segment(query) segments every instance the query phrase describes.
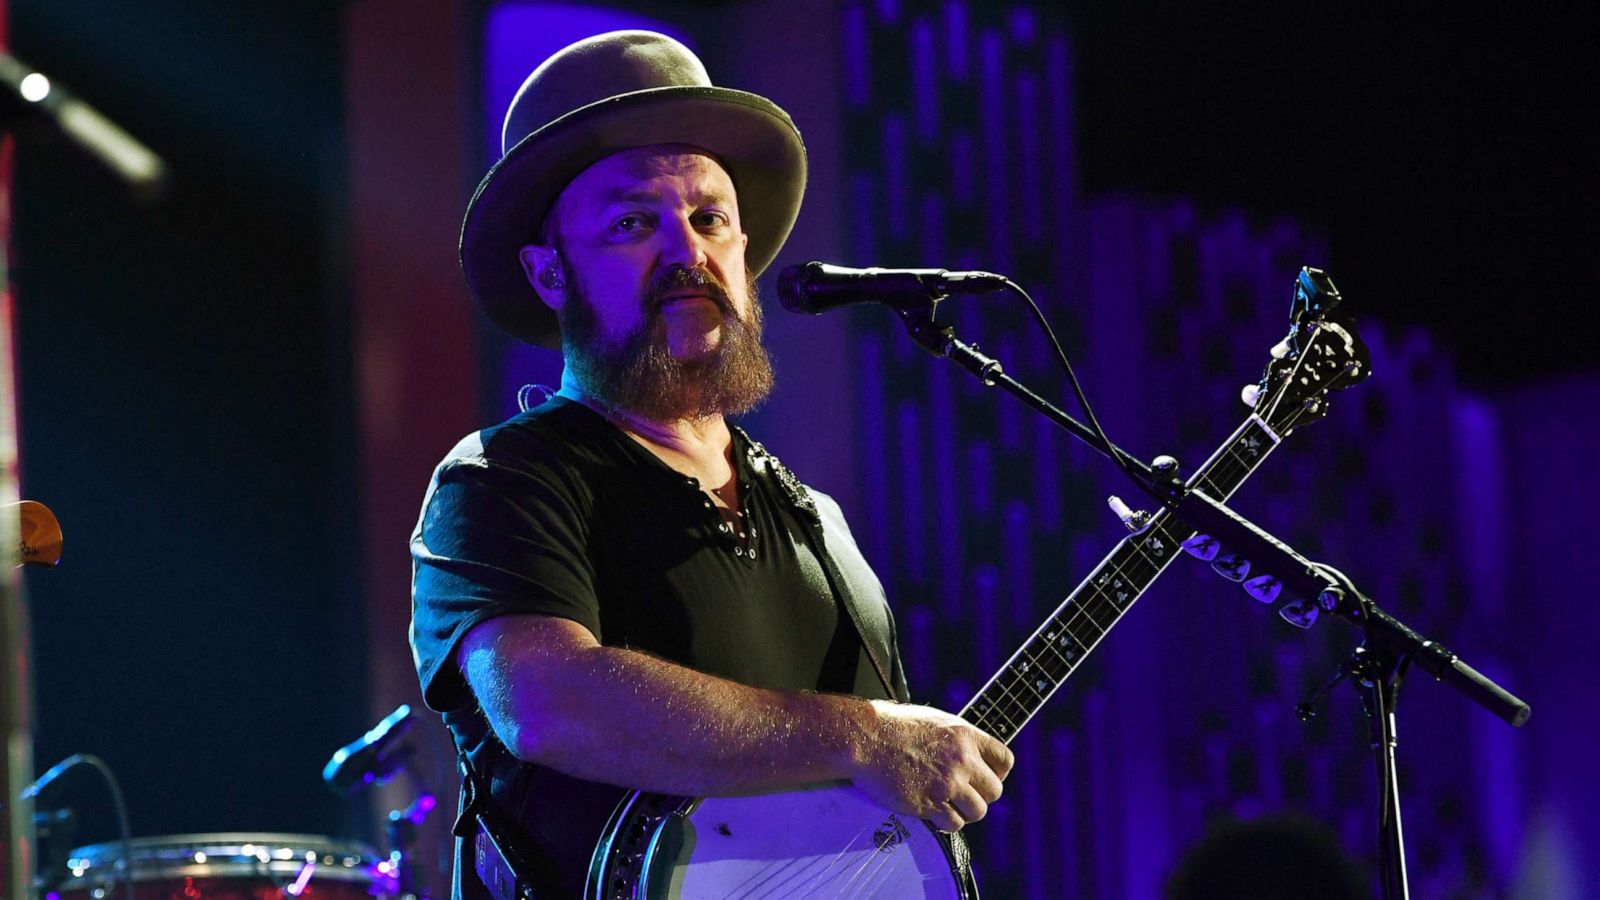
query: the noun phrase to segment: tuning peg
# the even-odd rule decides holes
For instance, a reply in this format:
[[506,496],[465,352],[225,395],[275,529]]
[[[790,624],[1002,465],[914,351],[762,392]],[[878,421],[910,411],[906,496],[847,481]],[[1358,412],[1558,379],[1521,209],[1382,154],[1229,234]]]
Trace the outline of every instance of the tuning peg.
[[1240,397],[1243,403],[1248,407],[1254,409],[1262,392],[1262,387],[1258,384],[1247,384],[1241,389]]
[[1147,526],[1151,520],[1151,515],[1143,510],[1135,510],[1129,507],[1120,497],[1113,495],[1108,498],[1108,504],[1111,509],[1131,532],[1138,532]]
[[1269,604],[1275,601],[1281,592],[1283,586],[1280,580],[1270,575],[1261,575],[1247,580],[1243,583],[1244,589],[1249,596],[1260,602]]
[[1199,559],[1209,562],[1215,559],[1221,550],[1221,543],[1210,535],[1200,534],[1195,534],[1180,545],[1185,551]]
[[1278,610],[1280,616],[1290,624],[1303,629],[1309,629],[1317,620],[1320,611],[1315,603],[1301,598],[1297,598],[1287,603]]
[[1211,563],[1211,567],[1219,574],[1232,581],[1241,582],[1248,577],[1251,567],[1250,561],[1233,553],[1220,553]]
[[1273,359],[1281,360],[1286,358],[1290,355],[1291,349],[1289,342],[1289,338],[1286,338],[1273,346],[1269,352]]

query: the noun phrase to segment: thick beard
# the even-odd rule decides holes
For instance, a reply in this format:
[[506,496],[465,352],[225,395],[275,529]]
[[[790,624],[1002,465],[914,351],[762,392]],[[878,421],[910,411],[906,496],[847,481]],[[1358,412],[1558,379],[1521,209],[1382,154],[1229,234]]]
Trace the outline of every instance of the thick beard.
[[[666,270],[648,286],[641,301],[648,312],[642,325],[619,342],[610,344],[600,333],[593,307],[584,288],[569,267],[567,274],[568,298],[560,317],[565,364],[583,392],[602,405],[658,422],[738,415],[752,410],[771,393],[774,380],[772,366],[761,341],[763,320],[754,277],[748,279],[749,318],[740,319],[723,285],[706,271]],[[709,287],[723,312],[720,342],[708,357],[682,362],[669,353],[659,297],[686,282]]]

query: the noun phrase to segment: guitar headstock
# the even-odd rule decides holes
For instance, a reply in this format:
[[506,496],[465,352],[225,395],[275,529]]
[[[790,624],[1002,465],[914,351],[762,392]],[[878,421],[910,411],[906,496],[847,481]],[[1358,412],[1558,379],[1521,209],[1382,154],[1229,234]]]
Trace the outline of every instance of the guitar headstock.
[[1326,415],[1329,391],[1343,390],[1370,377],[1369,351],[1355,332],[1352,318],[1339,312],[1340,294],[1326,273],[1318,268],[1302,267],[1293,289],[1290,332],[1273,350],[1261,382],[1246,387],[1242,397],[1277,434],[1285,434],[1304,423]]

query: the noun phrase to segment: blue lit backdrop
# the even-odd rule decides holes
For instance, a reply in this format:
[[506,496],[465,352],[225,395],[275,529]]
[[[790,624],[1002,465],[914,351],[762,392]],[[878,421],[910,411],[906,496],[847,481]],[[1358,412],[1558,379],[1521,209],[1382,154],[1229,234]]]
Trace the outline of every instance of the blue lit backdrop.
[[[1058,14],[1027,4],[980,6],[958,0],[824,3],[819,35],[795,36],[788,53],[837,53],[839,146],[811,141],[813,172],[836,165],[840,183],[813,186],[808,205],[835,203],[850,242],[839,263],[987,268],[1013,275],[1045,305],[1114,440],[1144,458],[1170,451],[1192,471],[1245,415],[1238,388],[1255,380],[1286,327],[1290,281],[1303,263],[1340,270],[1323,239],[1286,216],[1269,222],[1172,199],[1081,196],[1076,175],[1073,44]],[[1542,703],[1553,677],[1507,635],[1545,634],[1572,611],[1518,617],[1504,595],[1557,580],[1550,570],[1517,568],[1531,553],[1516,524],[1530,519],[1510,456],[1546,445],[1507,424],[1507,409],[1547,430],[1558,427],[1557,401],[1530,390],[1512,399],[1476,396],[1458,387],[1449,358],[1423,333],[1396,334],[1367,322],[1360,330],[1372,349],[1375,378],[1334,400],[1327,421],[1297,431],[1236,497],[1241,509],[1312,556],[1339,563],[1385,606],[1535,701],[1534,724],[1518,733],[1430,680],[1413,678],[1400,709],[1401,773],[1413,887],[1418,896],[1580,896],[1589,805],[1550,786],[1577,767],[1548,735],[1580,721],[1584,702]],[[1336,692],[1307,726],[1291,710],[1349,652],[1356,635],[1337,621],[1301,633],[1193,560],[1179,560],[1018,740],[1019,769],[989,820],[971,830],[990,896],[1156,896],[1181,855],[1217,820],[1299,812],[1327,825],[1358,863],[1372,870],[1376,795],[1360,709],[1348,689]],[[852,474],[832,482],[896,605],[916,699],[957,708],[1122,535],[1103,498],[1130,490],[1108,464],[1015,403],[917,350],[886,312],[852,311],[847,431],[857,438],[825,459],[789,458],[802,475],[846,460]],[[655,27],[695,44],[681,29],[623,12],[540,4],[500,5],[485,36],[486,145],[497,155],[500,114],[528,70],[568,40],[615,27]],[[1038,335],[1014,303],[955,306],[956,327],[1050,397],[1069,396]],[[496,411],[507,412],[521,383],[557,381],[555,354],[512,347],[496,366]],[[784,386],[839,381],[802,353],[781,358]],[[762,434],[792,425],[793,408],[779,405],[754,418]],[[723,29],[697,35],[712,54],[737,41]],[[792,65],[782,53],[744,59],[766,72]],[[1349,296],[1356,309],[1378,309],[1380,298]],[[819,244],[803,219],[793,241]],[[741,87],[740,73],[716,70],[715,80]]]

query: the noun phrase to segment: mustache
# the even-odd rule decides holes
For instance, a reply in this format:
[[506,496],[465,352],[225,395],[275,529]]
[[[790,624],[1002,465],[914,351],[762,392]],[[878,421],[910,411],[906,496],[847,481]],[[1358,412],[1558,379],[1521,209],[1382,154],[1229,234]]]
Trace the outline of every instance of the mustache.
[[725,316],[732,316],[734,311],[727,287],[716,275],[702,267],[691,268],[675,265],[659,271],[652,278],[645,291],[645,303],[647,311],[653,316],[659,313],[665,302],[666,294],[687,289],[696,289],[704,292],[719,308]]

